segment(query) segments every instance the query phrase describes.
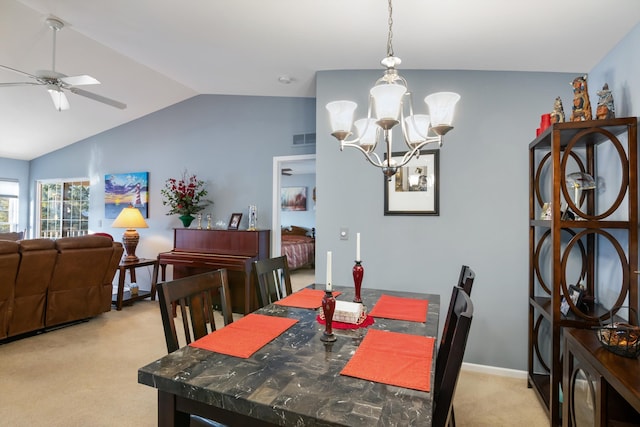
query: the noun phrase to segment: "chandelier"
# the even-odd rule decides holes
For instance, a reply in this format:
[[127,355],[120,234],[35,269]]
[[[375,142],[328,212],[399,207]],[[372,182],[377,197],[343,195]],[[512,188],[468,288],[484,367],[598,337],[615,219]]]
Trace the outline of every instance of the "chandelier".
[[[406,80],[398,74],[397,67],[402,60],[394,55],[392,44],[393,9],[391,0],[389,0],[387,55],[380,63],[386,68],[383,76],[377,80],[374,86],[370,91],[367,117],[354,121],[354,114],[358,103],[346,100],[333,101],[326,105],[329,115],[332,134],[340,143],[341,152],[345,147],[352,147],[360,150],[371,164],[382,169],[384,175],[389,179],[414,157],[419,157],[420,150],[428,144],[437,143],[441,147],[443,136],[451,130],[455,105],[461,96],[455,92],[440,92],[429,95],[424,98],[430,114],[414,114],[411,93]],[[392,129],[399,123],[403,139],[409,149],[398,163],[392,159]],[[381,159],[375,150],[380,139],[385,143],[385,160]],[[357,136],[350,140],[346,139],[353,135],[351,130],[354,125]]]

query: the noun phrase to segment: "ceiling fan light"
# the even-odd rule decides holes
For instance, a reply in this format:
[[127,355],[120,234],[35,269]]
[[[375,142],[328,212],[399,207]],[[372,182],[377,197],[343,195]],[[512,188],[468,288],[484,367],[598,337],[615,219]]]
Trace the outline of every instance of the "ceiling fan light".
[[60,111],[69,110],[70,106],[65,94],[63,92],[58,86],[49,84],[51,85],[47,85],[47,89],[53,101],[56,110]]

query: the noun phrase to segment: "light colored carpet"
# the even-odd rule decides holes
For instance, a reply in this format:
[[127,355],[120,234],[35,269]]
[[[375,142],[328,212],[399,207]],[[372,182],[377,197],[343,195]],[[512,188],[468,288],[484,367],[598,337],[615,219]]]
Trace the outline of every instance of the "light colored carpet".
[[[157,425],[157,405],[155,389],[137,383],[137,369],[167,353],[157,301],[144,300],[117,311],[112,311],[80,324],[0,345],[0,375],[2,386],[0,397],[0,426],[31,427],[99,427],[103,426],[142,427]],[[524,380],[462,371],[455,400],[457,426],[543,426],[548,424],[545,412]],[[301,270],[293,274],[294,288],[298,289],[313,282],[313,270]]]

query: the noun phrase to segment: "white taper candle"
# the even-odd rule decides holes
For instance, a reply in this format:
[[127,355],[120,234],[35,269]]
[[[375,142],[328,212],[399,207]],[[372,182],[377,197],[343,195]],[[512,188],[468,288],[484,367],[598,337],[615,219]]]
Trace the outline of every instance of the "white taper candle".
[[357,233],[356,238],[356,261],[361,261],[360,252],[360,233]]
[[326,282],[326,290],[328,291],[332,291],[332,279],[331,275],[332,267],[332,252],[328,250],[327,255],[327,261]]

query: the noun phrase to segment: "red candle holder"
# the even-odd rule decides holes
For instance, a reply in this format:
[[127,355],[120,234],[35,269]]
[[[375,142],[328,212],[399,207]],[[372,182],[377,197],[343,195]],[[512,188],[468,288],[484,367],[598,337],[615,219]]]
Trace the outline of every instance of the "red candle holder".
[[357,261],[356,259],[353,269],[353,275],[355,290],[355,296],[352,302],[362,303],[361,294],[361,286],[363,278],[364,273],[364,269],[362,265],[362,261]]
[[325,330],[323,334],[320,339],[325,342],[331,342],[336,341],[336,338],[332,331],[332,323],[333,317],[335,310],[336,301],[331,291],[325,291],[325,294],[322,300],[322,309],[324,314],[325,322]]

